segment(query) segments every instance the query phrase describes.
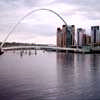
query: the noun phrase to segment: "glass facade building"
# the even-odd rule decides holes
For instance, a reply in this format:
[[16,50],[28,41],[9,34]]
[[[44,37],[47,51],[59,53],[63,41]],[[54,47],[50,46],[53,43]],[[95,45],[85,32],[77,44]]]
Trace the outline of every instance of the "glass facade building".
[[98,26],[92,26],[91,29],[92,40],[92,44],[100,43],[100,27]]
[[64,25],[63,24],[62,29],[58,28],[57,29],[57,46],[60,47],[72,47],[70,46],[74,45],[75,37],[75,25],[68,26]]

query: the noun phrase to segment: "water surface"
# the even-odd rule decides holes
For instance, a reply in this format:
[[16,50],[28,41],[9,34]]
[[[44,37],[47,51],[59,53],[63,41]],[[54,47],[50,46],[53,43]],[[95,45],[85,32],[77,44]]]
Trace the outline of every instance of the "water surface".
[[33,51],[28,51],[30,50],[26,51],[13,51],[5,52],[5,54],[1,56],[0,57],[0,100],[100,100],[100,55],[98,54],[79,54],[63,53],[49,52],[39,51],[36,53]]

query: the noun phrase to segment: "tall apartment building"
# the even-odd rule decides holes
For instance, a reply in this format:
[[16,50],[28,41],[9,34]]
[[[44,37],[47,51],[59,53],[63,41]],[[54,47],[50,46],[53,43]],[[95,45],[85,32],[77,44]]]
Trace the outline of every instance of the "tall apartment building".
[[69,47],[73,45],[74,45],[75,39],[75,26],[73,25],[69,26],[63,25],[62,28],[63,29],[57,28],[57,46],[60,47]]
[[62,41],[63,43],[62,39],[62,34],[63,36],[62,31],[60,28],[57,28],[57,45],[58,47],[62,47]]
[[78,46],[82,46],[82,42],[83,34],[86,34],[84,29],[80,28],[78,28],[77,31],[77,44]]
[[100,42],[100,27],[98,26],[92,26],[91,29],[92,42],[92,44],[99,44]]
[[68,26],[64,25],[62,27],[62,34],[63,32],[62,40],[63,42],[62,47],[66,47],[67,43],[67,39],[66,41],[67,35],[67,27]]
[[88,34],[83,34],[82,39],[82,46],[86,46],[91,45],[91,36],[87,35]]
[[91,36],[90,36],[87,34],[86,33],[85,29],[79,28],[77,30],[77,45],[80,46],[86,46],[91,44]]
[[88,34],[86,38],[87,42],[86,40],[87,45],[91,45],[91,36],[89,35]]
[[70,36],[67,38],[71,40],[69,40],[71,45],[74,45],[75,43],[75,25],[72,25],[67,27],[67,31],[69,34],[68,35]]

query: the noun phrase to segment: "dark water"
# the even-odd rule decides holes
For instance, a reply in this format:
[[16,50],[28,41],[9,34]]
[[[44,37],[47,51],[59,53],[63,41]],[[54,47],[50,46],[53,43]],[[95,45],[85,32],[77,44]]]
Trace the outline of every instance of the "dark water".
[[4,55],[0,56],[0,100],[100,100],[100,55],[95,55],[97,54],[92,55],[88,54],[89,55],[79,54],[73,54],[49,52],[38,51],[37,55],[34,51],[23,51],[14,51],[16,52],[12,51],[10,52],[6,52]]

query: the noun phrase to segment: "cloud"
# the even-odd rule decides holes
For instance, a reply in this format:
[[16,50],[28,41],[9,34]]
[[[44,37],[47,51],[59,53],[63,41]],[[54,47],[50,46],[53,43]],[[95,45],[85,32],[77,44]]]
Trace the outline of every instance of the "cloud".
[[[7,34],[18,21],[20,19],[28,12],[34,9],[41,8],[46,8],[51,9],[55,11],[59,14],[65,19],[68,24],[75,24],[77,28],[78,27],[82,27],[87,29],[92,25],[100,25],[100,12],[99,14],[100,8],[100,1],[98,0],[0,0],[0,39],[3,40],[2,38],[6,36]],[[43,38],[45,42],[46,41],[47,41],[46,37],[55,37],[56,35],[56,31],[57,27],[61,27],[64,23],[55,15],[50,12],[44,11],[41,11],[33,13],[32,14],[21,21],[20,25],[14,30],[12,34],[14,34],[16,37],[16,41],[23,41],[24,39],[28,40],[27,39],[31,41],[34,38],[30,38],[33,37],[39,42],[40,39],[42,44]],[[8,40],[13,40],[10,38],[14,36],[13,35],[11,35]],[[50,41],[55,41],[51,38],[50,38],[51,40],[47,39]],[[20,37],[18,40],[17,36],[18,37]],[[33,36],[34,33],[35,37]]]
[[94,20],[92,19],[96,20],[94,19],[98,20],[100,17],[100,12],[99,14],[100,10],[100,0],[56,0],[55,2],[63,3],[66,4],[71,5],[76,7],[78,9],[74,12],[73,10],[73,14],[79,12],[77,13],[85,16],[88,17],[88,18]]
[[40,1],[42,0],[0,0],[0,6],[3,8],[7,8],[12,9],[10,8],[17,9],[19,7],[30,7],[28,8],[33,7],[42,6],[50,4],[55,1],[53,0],[47,0],[49,1],[45,0]]

